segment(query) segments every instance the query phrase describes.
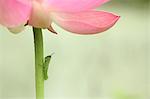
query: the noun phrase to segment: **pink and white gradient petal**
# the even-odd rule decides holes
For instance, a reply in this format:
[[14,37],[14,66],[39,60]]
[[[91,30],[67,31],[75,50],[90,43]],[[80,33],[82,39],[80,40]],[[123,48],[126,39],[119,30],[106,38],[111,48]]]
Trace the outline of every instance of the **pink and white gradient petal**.
[[26,23],[26,22],[29,18],[31,10],[31,2],[28,0],[21,0],[23,1],[19,0],[0,0],[0,24],[5,25],[3,26],[9,27],[9,28],[18,26],[22,24],[22,23]]
[[81,34],[94,34],[99,33],[105,31],[110,28],[116,23],[119,18],[119,16],[113,14],[108,12],[100,11],[86,11],[88,12],[68,13],[52,13],[52,18],[54,22],[66,30],[74,33]]
[[44,4],[52,10],[50,11],[69,12],[76,12],[85,11],[87,10],[96,8],[105,3],[109,1],[110,0],[44,0]]
[[49,10],[44,7],[46,6],[43,6],[40,2],[42,1],[37,0],[39,1],[35,0],[37,1],[33,1],[32,4],[32,9],[30,17],[28,23],[29,25],[39,28],[48,28],[51,24],[50,11]]

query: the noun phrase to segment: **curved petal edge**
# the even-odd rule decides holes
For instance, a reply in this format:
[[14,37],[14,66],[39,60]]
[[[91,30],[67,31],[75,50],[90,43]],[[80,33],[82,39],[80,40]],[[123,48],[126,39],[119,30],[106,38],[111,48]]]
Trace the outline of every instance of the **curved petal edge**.
[[115,15],[111,13],[102,11],[87,11],[89,12],[73,13],[52,13],[52,18],[55,23],[66,30],[70,32],[72,32],[78,34],[94,34],[103,32],[107,30],[113,26],[118,20],[121,17],[116,15]]

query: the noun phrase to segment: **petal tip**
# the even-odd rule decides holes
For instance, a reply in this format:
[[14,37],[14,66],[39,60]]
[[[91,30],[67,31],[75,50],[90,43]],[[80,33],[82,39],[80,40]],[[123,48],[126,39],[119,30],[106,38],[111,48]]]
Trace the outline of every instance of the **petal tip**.
[[114,24],[122,17],[117,15],[116,14],[116,18],[114,20]]
[[107,24],[107,26],[104,26],[103,29],[101,28],[103,30],[98,32],[100,33],[105,32],[106,31],[113,27],[118,21],[119,20],[121,16],[115,15],[115,17],[111,23]]

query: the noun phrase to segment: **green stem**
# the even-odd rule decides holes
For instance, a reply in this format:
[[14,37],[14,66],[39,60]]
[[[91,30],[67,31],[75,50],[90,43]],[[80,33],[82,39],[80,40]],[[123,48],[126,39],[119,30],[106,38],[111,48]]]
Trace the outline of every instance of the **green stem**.
[[44,99],[44,81],[43,66],[43,59],[44,61],[43,54],[43,41],[42,30],[39,28],[35,28],[33,27],[34,40],[35,54],[35,74],[36,88],[36,99]]

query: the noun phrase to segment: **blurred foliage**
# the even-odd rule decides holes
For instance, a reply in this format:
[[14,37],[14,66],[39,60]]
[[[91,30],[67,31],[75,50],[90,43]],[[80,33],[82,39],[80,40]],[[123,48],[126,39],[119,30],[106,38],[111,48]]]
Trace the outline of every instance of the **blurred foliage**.
[[123,2],[132,3],[130,2],[137,4],[146,3],[146,4],[150,1],[148,0],[114,0],[114,1],[119,2]]
[[149,5],[149,0],[111,0],[115,3],[119,3],[123,5],[130,6],[135,6],[136,7],[137,6],[142,8],[143,7],[148,7]]
[[137,10],[149,11],[150,6],[149,8],[150,4],[149,2],[150,2],[149,0],[112,0],[108,3],[106,3],[105,8],[107,4],[110,8],[111,5],[113,7],[115,6],[120,9],[117,10],[121,9],[118,7],[124,7],[133,9],[134,8]]
[[127,93],[123,91],[118,91],[113,94],[113,99],[142,99],[137,95],[135,95]]

